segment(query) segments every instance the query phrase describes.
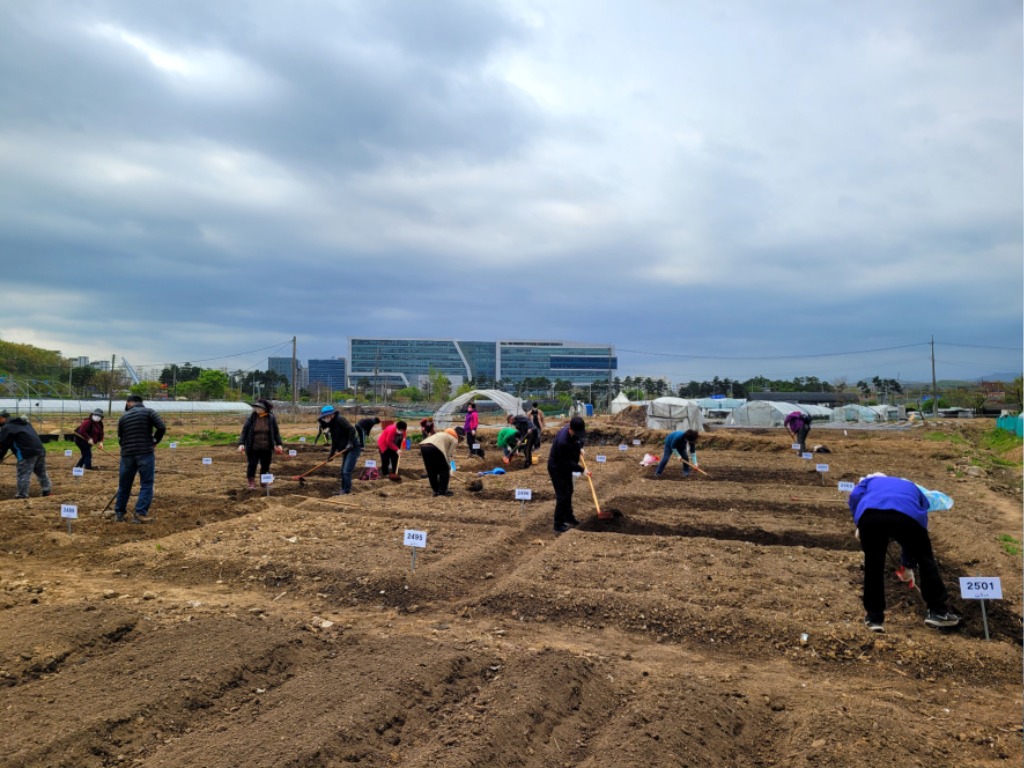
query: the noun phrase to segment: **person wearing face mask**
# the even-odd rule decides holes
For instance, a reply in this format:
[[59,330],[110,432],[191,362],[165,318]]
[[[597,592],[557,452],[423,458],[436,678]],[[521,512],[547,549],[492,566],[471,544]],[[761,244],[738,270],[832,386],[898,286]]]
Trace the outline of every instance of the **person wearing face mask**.
[[81,457],[76,466],[89,470],[93,470],[92,461],[92,450],[93,446],[103,449],[104,430],[102,409],[97,408],[85,419],[81,423],[74,431],[74,442],[81,452]]
[[267,399],[258,399],[252,405],[252,410],[243,427],[238,443],[238,451],[246,453],[247,459],[246,477],[249,489],[256,489],[256,468],[258,462],[261,475],[269,472],[273,453],[283,454],[282,442],[276,417],[271,413],[273,406]]

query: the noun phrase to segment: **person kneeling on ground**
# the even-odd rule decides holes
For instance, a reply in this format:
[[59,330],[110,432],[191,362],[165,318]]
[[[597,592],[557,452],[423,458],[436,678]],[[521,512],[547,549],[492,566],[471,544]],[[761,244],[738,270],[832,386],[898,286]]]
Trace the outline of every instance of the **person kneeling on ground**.
[[862,478],[850,495],[849,505],[865,557],[863,603],[866,613],[864,624],[871,631],[884,633],[885,593],[885,561],[890,539],[895,539],[902,547],[907,557],[919,566],[921,594],[928,608],[925,620],[927,626],[938,629],[956,627],[960,622],[960,617],[948,609],[948,594],[939,572],[927,529],[930,501],[916,484],[906,479],[888,477],[880,473]]
[[462,427],[448,428],[432,435],[421,442],[421,454],[434,496],[452,496],[453,494],[448,488],[451,472],[451,466],[458,443],[462,441],[466,431]]
[[683,477],[689,477],[691,470],[691,465],[697,468],[696,442],[699,435],[697,431],[691,429],[684,431],[676,431],[669,433],[664,444],[663,454],[653,476],[660,478],[674,451],[678,452],[683,463],[682,473]]

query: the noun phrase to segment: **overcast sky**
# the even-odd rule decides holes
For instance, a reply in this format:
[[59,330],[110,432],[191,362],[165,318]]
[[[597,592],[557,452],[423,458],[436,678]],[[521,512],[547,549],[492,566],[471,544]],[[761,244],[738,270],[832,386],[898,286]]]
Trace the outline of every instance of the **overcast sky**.
[[929,339],[935,337],[940,379],[1020,370],[1024,284],[1022,248],[1022,13],[1020,0],[864,0],[836,3],[788,0],[637,0],[626,4],[589,0],[292,0],[288,3],[193,0],[0,0],[0,248],[4,257],[0,338],[97,358],[123,355],[137,365],[192,361],[208,366],[251,367],[296,335],[300,359],[346,355],[347,336],[561,339],[615,344],[622,375],[665,375],[677,382],[713,376],[930,377]]

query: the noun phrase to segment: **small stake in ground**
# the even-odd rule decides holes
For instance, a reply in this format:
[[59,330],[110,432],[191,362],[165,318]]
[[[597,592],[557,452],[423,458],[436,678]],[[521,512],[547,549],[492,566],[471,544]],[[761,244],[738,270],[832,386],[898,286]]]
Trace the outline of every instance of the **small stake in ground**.
[[274,475],[271,473],[265,473],[260,475],[260,480],[261,484],[265,487],[267,497],[271,496],[270,495],[270,487],[274,480]]
[[515,491],[515,499],[520,502],[520,515],[524,515],[526,501],[532,500],[532,489],[516,488]]
[[818,472],[820,476],[822,485],[825,486],[825,475],[829,470],[829,464],[816,464],[816,472]]
[[985,639],[990,641],[990,637],[985,600],[1002,600],[1001,581],[999,577],[986,577],[976,576],[974,577],[960,577],[961,596],[965,599],[975,599],[980,600],[983,620]]
[[417,549],[426,548],[427,536],[427,532],[408,529],[404,530],[404,545],[411,548],[411,572],[415,572],[415,566]]
[[61,517],[67,520],[68,532],[69,536],[72,535],[72,520],[78,518],[78,510],[77,505],[69,504],[61,504]]

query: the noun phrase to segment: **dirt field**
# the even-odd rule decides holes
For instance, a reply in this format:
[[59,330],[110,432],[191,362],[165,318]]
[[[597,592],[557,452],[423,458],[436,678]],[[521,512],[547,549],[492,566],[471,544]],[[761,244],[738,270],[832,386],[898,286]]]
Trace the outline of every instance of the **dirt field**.
[[[580,529],[556,537],[551,530],[553,497],[544,462],[497,477],[485,477],[479,494],[453,481],[454,498],[432,498],[415,449],[402,459],[402,482],[356,482],[356,494],[337,501],[337,466],[324,468],[303,485],[289,479],[326,458],[320,446],[289,444],[300,454],[276,459],[270,494],[245,490],[243,459],[231,447],[171,449],[160,445],[153,522],[145,526],[112,523],[99,514],[116,488],[116,458],[99,454],[99,470],[74,480],[71,458],[50,458],[55,497],[16,502],[11,460],[0,469],[0,766],[516,766],[894,766],[1011,766],[1022,764],[1021,557],[1007,552],[998,536],[1022,537],[1020,469],[994,466],[969,475],[969,457],[986,457],[973,443],[990,421],[939,424],[950,439],[925,439],[932,426],[897,432],[812,432],[834,452],[804,462],[781,431],[715,431],[703,439],[698,454],[710,477],[680,478],[678,461],[660,482],[638,464],[644,452],[660,453],[663,434],[593,418],[587,454],[601,507],[623,513],[614,523],[598,523],[585,480],[575,490]],[[874,471],[902,475],[951,494],[956,508],[932,516],[931,531],[943,575],[966,626],[948,634],[925,628],[920,596],[889,576],[886,635],[872,635],[861,626],[862,561],[846,505],[835,484]],[[1004,600],[988,604],[992,640],[985,641],[979,603],[959,599],[958,576],[1001,576]],[[499,465],[491,434],[487,460],[459,458],[462,476]],[[411,550],[402,545],[406,528],[428,532],[412,573]],[[59,504],[79,505],[70,537]],[[515,502],[515,488],[532,489],[532,502]],[[825,484],[813,465],[828,462]],[[315,435],[315,426],[288,432]]]

